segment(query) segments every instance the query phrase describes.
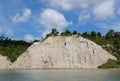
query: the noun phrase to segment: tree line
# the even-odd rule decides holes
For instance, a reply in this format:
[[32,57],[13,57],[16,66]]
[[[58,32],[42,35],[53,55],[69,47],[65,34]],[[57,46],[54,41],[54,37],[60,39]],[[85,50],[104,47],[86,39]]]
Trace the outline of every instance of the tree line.
[[119,38],[120,36],[120,32],[116,32],[113,30],[112,29],[107,32],[105,36],[102,36],[101,32],[99,32],[91,31],[90,33],[86,32],[85,32],[81,34],[79,32],[75,31],[71,32],[71,31],[67,29],[63,32],[59,33],[59,30],[58,32],[56,28],[53,28],[49,34],[46,34],[46,38],[48,38],[50,36],[56,36],[61,35],[62,36],[66,36],[79,35],[80,37],[80,35],[86,38],[89,37],[87,38],[91,37],[95,37],[93,38],[99,37],[103,37],[109,40],[110,39],[115,38]]

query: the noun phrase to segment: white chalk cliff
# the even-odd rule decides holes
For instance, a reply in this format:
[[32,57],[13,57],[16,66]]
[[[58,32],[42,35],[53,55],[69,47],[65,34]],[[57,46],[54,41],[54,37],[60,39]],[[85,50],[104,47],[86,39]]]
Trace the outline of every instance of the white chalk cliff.
[[116,60],[116,58],[107,52],[100,46],[89,40],[79,36],[80,37],[74,36],[66,36],[68,37],[62,36],[52,36],[41,42],[37,42],[30,46],[27,51],[20,56],[19,57],[16,61],[16,62],[12,64],[9,68],[14,69],[35,69],[52,68],[57,68],[62,69],[67,68],[65,69],[76,68],[96,68],[101,65],[107,62],[109,60],[107,59],[112,59]]
[[8,68],[11,64],[12,63],[8,60],[7,59],[5,56],[0,55],[0,69],[8,69]]

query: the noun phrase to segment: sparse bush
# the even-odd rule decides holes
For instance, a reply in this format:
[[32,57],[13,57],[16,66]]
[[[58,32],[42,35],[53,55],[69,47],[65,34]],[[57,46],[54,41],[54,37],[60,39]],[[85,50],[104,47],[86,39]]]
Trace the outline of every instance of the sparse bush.
[[71,34],[76,35],[78,34],[77,31],[72,31],[74,32]]
[[99,68],[105,68],[103,69],[110,68],[116,68],[120,67],[120,66],[117,61],[109,59],[108,62],[98,67]]

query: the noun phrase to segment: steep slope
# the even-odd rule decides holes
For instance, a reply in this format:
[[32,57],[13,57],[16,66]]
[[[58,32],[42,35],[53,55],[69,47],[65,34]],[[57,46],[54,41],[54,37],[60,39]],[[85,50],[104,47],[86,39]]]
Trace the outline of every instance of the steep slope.
[[33,45],[29,47],[27,51],[20,56],[15,63],[11,64],[13,65],[8,68],[15,69],[35,69],[52,68],[61,68],[59,69],[66,68],[97,68],[98,66],[103,64],[107,62],[109,60],[107,59],[112,59],[116,60],[116,58],[104,50],[98,45],[91,41],[81,37],[73,36],[66,36],[68,37],[62,36],[52,36],[41,42],[37,42],[33,44]]
[[6,69],[10,66],[11,62],[8,60],[7,59],[7,58],[1,55],[0,56],[0,69]]

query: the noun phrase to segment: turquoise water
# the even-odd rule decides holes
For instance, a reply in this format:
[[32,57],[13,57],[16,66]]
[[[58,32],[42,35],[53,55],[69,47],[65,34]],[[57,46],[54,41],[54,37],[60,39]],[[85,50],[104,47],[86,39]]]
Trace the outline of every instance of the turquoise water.
[[15,70],[17,71],[13,70],[15,71],[5,70],[1,70],[0,73],[0,81],[120,81],[120,70],[114,70],[108,69],[110,70]]

